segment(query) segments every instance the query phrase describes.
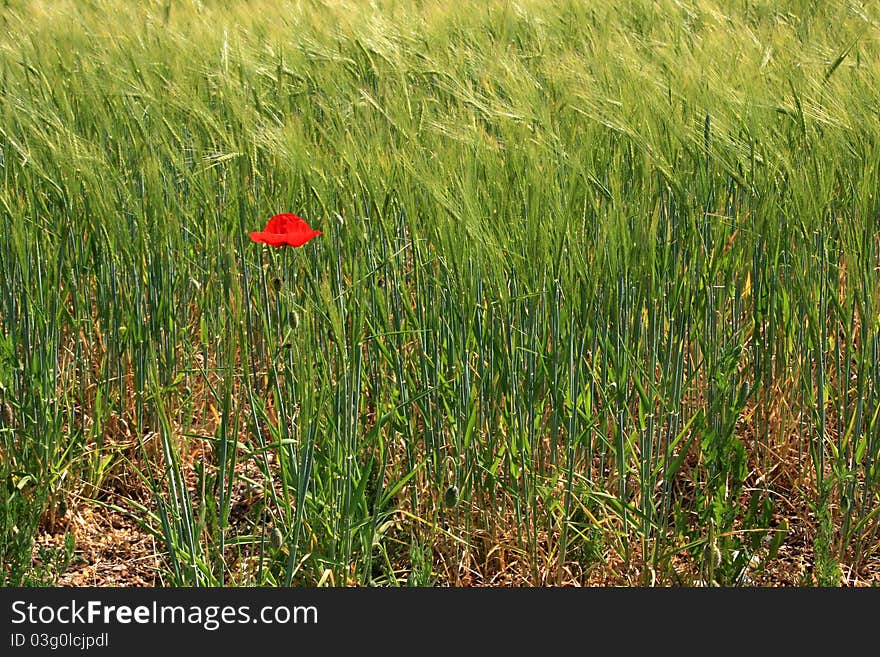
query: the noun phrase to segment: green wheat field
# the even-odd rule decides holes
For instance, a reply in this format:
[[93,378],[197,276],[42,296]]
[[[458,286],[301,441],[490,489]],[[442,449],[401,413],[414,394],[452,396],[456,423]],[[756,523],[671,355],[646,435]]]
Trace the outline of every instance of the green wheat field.
[[[4,0],[0,12],[0,577],[1,585],[286,586],[871,586],[880,578],[880,2],[791,0],[475,1],[238,0]],[[301,247],[271,247],[248,238],[277,213],[297,213],[322,234]]]

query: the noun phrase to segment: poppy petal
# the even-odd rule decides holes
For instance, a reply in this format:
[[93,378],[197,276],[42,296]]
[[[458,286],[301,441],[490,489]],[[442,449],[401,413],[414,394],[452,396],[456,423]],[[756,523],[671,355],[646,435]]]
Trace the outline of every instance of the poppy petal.
[[278,234],[285,233],[292,229],[299,224],[305,224],[305,220],[294,214],[279,214],[272,217],[268,222],[264,230],[265,232],[278,233]]
[[268,222],[263,231],[249,233],[249,237],[256,242],[260,242],[275,246],[289,245],[299,247],[323,232],[311,229],[307,222],[295,214],[286,213],[273,216]]

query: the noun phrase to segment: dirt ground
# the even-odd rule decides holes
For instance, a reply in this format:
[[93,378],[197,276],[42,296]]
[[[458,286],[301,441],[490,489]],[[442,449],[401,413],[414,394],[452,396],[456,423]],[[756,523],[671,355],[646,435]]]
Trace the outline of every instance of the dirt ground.
[[[71,532],[76,540],[73,557],[65,570],[57,574],[57,585],[64,587],[154,587],[166,585],[161,576],[162,566],[156,557],[163,549],[151,535],[122,513],[85,502],[78,507],[70,510],[55,525],[53,532],[42,531],[33,550],[36,563],[50,550],[63,551],[66,532]],[[775,559],[746,579],[744,584],[754,586],[810,586],[816,584],[812,575],[812,554],[810,541],[794,527]],[[457,566],[444,558],[440,549],[437,562],[440,586],[528,586],[527,569],[518,568],[515,561],[509,562],[497,572],[480,572],[463,565]],[[621,565],[613,554],[606,554],[604,566],[577,573],[568,568],[560,583],[569,586],[619,586],[634,583],[620,580]],[[874,557],[858,572],[840,563],[841,578],[840,585],[846,587],[880,586],[880,557]],[[682,573],[688,573],[694,569],[682,560],[680,564]],[[683,582],[687,586],[701,586],[699,579]]]

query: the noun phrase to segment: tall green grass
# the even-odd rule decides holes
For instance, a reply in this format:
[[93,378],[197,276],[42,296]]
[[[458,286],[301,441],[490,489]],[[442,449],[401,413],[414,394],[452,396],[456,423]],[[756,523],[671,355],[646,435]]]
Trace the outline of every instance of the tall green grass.
[[[94,2],[8,2],[0,11],[0,371],[0,474],[5,481],[0,543],[4,584],[51,582],[53,574],[32,569],[32,539],[72,506],[95,505],[128,515],[157,538],[159,582],[176,585],[364,585],[620,583],[669,584],[769,582],[783,547],[814,565],[797,582],[826,585],[864,571],[877,558],[880,361],[877,308],[880,66],[876,4],[789,2],[468,3],[453,10],[438,2]],[[246,238],[276,212],[297,212],[324,234],[300,249],[272,250]]]

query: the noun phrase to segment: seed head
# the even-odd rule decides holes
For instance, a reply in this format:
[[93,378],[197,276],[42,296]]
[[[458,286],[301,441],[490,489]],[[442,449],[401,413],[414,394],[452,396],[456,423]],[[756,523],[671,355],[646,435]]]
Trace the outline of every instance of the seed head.
[[447,508],[454,508],[458,504],[459,494],[459,490],[457,486],[451,485],[446,489],[444,496],[444,503]]
[[282,532],[279,527],[274,527],[271,533],[270,540],[270,544],[273,549],[276,550],[280,549],[284,542],[284,537]]

